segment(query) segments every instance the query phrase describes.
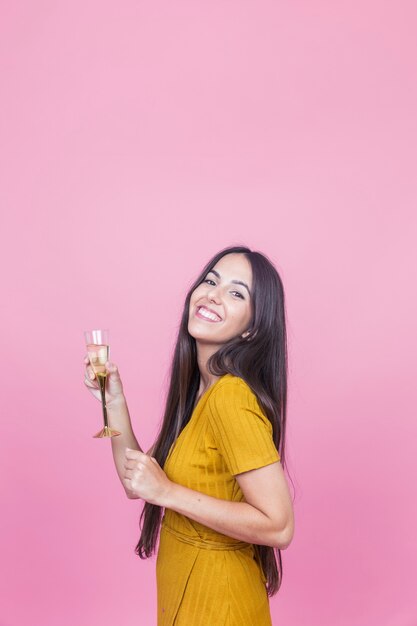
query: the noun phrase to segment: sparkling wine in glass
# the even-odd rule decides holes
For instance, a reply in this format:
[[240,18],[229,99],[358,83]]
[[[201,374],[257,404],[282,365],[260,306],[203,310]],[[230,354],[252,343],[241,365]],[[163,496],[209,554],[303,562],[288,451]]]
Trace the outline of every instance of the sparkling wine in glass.
[[101,395],[104,424],[104,428],[93,436],[97,438],[112,437],[122,434],[118,431],[108,427],[107,410],[105,394],[105,390],[107,375],[105,364],[109,357],[109,331],[102,329],[100,330],[93,330],[84,332],[88,356],[90,361],[91,366],[95,374],[99,384]]

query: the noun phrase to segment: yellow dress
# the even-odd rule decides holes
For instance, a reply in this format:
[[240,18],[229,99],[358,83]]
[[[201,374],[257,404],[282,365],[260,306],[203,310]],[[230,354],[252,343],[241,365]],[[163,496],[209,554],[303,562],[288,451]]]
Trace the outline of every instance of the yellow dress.
[[[264,573],[256,557],[253,545],[222,534],[170,509],[166,509],[162,520],[156,567],[158,626],[272,626]],[[190,420],[172,445],[163,468],[170,480],[192,489],[214,497],[239,502],[245,500],[235,476],[240,473],[279,461],[280,457],[272,438],[272,425],[262,411],[255,395],[242,378],[227,374],[218,379],[199,399]]]

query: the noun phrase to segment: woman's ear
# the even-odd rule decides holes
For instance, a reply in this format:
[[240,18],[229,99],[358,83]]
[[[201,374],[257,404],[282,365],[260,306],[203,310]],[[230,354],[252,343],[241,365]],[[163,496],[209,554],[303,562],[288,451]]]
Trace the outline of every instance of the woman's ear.
[[248,331],[244,331],[244,333],[242,333],[241,337],[244,338],[246,338],[250,333],[250,331],[246,330]]

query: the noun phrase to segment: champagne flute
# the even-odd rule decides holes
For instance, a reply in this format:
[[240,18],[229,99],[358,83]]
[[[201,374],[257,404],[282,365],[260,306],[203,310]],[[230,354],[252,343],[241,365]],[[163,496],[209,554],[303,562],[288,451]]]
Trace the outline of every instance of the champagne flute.
[[104,422],[104,428],[93,436],[94,438],[114,437],[122,433],[108,427],[107,410],[105,394],[105,390],[107,375],[105,364],[109,357],[109,330],[99,329],[84,332],[89,360],[98,381],[101,394],[102,406]]

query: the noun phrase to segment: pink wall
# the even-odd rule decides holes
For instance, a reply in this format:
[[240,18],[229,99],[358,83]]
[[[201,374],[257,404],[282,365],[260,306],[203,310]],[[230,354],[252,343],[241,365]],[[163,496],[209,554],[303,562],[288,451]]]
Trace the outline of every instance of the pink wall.
[[417,573],[416,439],[415,396],[416,243],[417,50],[415,1],[261,2],[132,2],[21,2],[2,2],[0,20],[0,171],[2,300],[1,515],[0,626],[153,626],[155,622],[155,560],[141,561],[133,552],[138,536],[139,503],[126,499],[114,469],[109,442],[91,438],[102,425],[100,407],[83,388],[83,328],[109,326],[113,357],[123,376],[135,430],[143,447],[152,442],[162,410],[168,365],[185,293],[203,263],[222,246],[241,243],[263,251],[275,262],[286,286],[290,351],[290,390],[288,414],[288,468],[295,487],[296,532],[290,548],[283,553],[284,579],[280,593],[270,601],[276,626],[416,626],[415,586]]

